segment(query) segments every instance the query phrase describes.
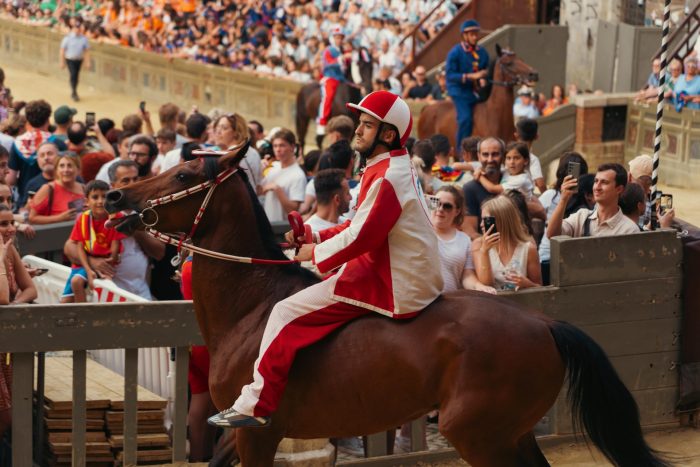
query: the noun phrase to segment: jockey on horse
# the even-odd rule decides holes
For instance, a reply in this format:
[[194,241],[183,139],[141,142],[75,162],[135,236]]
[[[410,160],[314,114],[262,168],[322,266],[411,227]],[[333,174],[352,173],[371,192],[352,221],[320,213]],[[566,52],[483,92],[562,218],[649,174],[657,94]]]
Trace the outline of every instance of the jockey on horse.
[[471,19],[464,22],[461,29],[463,41],[453,47],[448,54],[445,67],[447,91],[456,108],[458,124],[457,138],[455,142],[455,147],[460,147],[462,140],[472,135],[474,106],[481,101],[478,91],[486,85],[485,80],[488,74],[489,58],[488,52],[483,48],[477,45],[480,26],[476,20]]
[[317,135],[321,136],[325,135],[325,127],[331,116],[333,102],[338,86],[341,82],[345,82],[344,63],[343,41],[345,34],[340,26],[336,26],[331,33],[331,44],[323,50],[321,57],[323,77],[320,82],[321,90],[321,97],[316,125]]
[[[253,382],[243,387],[242,392],[232,407],[210,418],[208,423],[224,427],[246,427],[267,425],[281,398],[297,351],[318,341],[349,321],[372,312],[377,312],[393,318],[411,318],[439,296],[443,286],[440,268],[434,267],[439,262],[437,239],[432,229],[426,204],[409,156],[404,146],[411,132],[412,118],[408,105],[399,97],[387,91],[377,91],[368,95],[358,104],[347,104],[359,113],[359,124],[353,146],[366,162],[354,219],[314,234],[315,243],[303,245],[294,259],[313,262],[322,274],[340,268],[336,274],[277,303],[274,307],[265,328],[253,374]],[[296,242],[293,233],[289,232],[286,239]]]

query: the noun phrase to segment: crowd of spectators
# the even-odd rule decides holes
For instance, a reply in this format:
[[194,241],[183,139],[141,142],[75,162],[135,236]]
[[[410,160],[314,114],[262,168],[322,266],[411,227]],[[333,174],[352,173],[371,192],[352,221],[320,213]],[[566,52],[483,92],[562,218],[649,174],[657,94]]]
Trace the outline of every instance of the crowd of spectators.
[[[41,2],[3,2],[3,13],[25,23],[53,27],[67,33],[69,18],[78,17],[85,35],[92,40],[122,45],[171,56],[253,72],[263,75],[306,81],[320,77],[320,53],[328,44],[330,31],[339,26],[346,34],[345,51],[365,49],[376,59],[377,71],[384,66],[397,74],[409,60],[412,39],[403,40],[421,19],[442,2],[438,0],[318,0],[314,1],[292,0],[224,0],[197,2],[192,0],[141,2],[134,0],[87,1],[66,2],[62,0],[48,0]],[[451,21],[460,4],[448,1],[441,4],[419,30],[418,42],[425,42]]]

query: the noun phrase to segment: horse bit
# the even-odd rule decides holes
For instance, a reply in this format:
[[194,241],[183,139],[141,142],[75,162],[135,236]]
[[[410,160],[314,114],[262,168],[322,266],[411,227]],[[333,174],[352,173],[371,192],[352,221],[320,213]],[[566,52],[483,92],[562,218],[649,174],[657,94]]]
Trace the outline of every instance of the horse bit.
[[[193,244],[192,240],[215,189],[239,170],[238,167],[234,169],[229,168],[222,171],[215,178],[178,192],[158,198],[146,201],[146,208],[139,213],[139,218],[146,228],[146,233],[165,244],[176,246],[178,254],[171,261],[172,266],[178,266],[181,261],[181,251],[183,247],[191,252],[218,259],[234,262],[254,264],[281,265],[299,263],[295,260],[279,260],[244,257],[222,253],[202,248]],[[196,215],[189,233],[180,235],[179,238],[160,232],[153,227],[158,223],[159,219],[158,215],[154,208],[191,196],[208,188],[208,191]],[[222,155],[218,152],[205,151],[196,151],[197,155]],[[147,214],[152,214],[154,218],[153,222],[148,222],[146,218]],[[243,145],[237,147],[229,148],[228,152],[239,148]]]

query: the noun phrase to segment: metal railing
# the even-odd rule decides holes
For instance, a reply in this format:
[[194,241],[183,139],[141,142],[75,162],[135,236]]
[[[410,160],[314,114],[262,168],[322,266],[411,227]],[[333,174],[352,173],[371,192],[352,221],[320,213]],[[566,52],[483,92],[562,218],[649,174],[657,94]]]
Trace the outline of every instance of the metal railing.
[[[676,58],[682,61],[691,53],[700,35],[700,3],[698,3],[688,14],[684,19],[671,34],[669,38],[670,45],[668,59]],[[655,58],[660,58],[661,54],[661,49],[659,48],[654,55]]]

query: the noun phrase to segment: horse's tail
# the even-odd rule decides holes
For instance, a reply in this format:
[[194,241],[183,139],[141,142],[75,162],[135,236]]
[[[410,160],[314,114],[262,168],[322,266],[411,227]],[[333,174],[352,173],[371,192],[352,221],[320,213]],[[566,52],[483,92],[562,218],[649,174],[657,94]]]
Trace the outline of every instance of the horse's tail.
[[648,446],[642,434],[638,408],[634,398],[619,377],[602,348],[585,333],[571,324],[554,320],[550,325],[550,330],[568,372],[568,398],[572,406],[572,418],[575,431],[582,424],[591,440],[613,465],[621,467],[661,467],[670,465]]

